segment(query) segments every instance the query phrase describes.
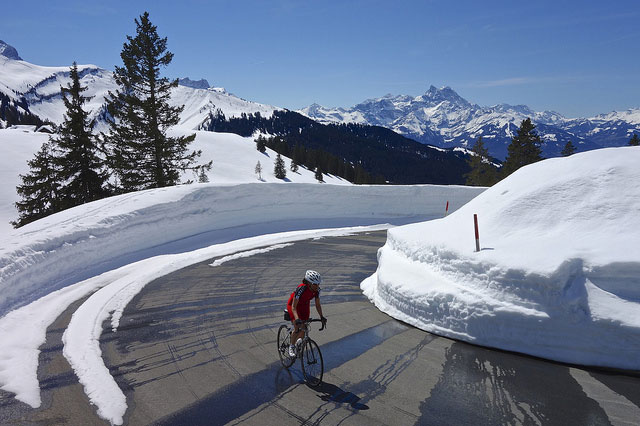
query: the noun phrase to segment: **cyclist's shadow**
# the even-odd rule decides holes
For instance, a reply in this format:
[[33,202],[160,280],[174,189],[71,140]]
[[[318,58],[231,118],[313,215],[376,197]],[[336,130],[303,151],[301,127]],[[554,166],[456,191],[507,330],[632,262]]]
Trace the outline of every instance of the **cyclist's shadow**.
[[354,410],[369,410],[368,406],[359,402],[361,398],[350,392],[344,390],[333,384],[323,382],[316,387],[312,387],[310,388],[322,393],[320,397],[323,401],[332,402],[339,404],[349,404]]
[[[360,403],[361,398],[354,394],[344,390],[335,385],[323,381],[320,385],[314,387],[307,384],[307,388],[320,393],[319,398],[326,402],[332,402],[338,404],[347,404],[356,410],[366,410],[370,408],[367,405]],[[284,392],[293,386],[297,384],[305,383],[303,376],[294,370],[293,371],[284,368],[280,368],[276,376],[276,389],[278,393]]]

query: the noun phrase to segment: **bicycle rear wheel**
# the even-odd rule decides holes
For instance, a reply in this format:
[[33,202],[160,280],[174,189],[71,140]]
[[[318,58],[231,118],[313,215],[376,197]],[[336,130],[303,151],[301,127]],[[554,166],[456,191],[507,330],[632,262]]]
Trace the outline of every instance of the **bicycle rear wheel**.
[[304,377],[307,383],[311,386],[318,386],[322,381],[324,365],[322,355],[318,346],[313,340],[308,339],[303,349],[301,359],[301,365]]
[[281,325],[278,331],[277,343],[277,347],[280,360],[282,364],[285,368],[289,368],[293,363],[295,361],[295,357],[291,358],[289,354],[290,338],[290,332],[289,328],[285,325]]

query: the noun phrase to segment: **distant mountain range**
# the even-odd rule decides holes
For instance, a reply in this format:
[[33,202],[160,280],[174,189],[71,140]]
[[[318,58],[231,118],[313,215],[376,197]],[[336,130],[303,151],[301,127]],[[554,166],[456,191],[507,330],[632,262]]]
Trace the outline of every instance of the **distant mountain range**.
[[590,118],[569,119],[555,112],[537,112],[524,105],[515,106],[504,104],[488,107],[482,107],[468,102],[449,87],[437,88],[432,85],[425,94],[415,97],[404,95],[395,96],[389,95],[380,98],[367,100],[351,108],[327,108],[314,104],[297,112],[322,123],[355,123],[375,125],[385,127],[417,141],[445,148],[460,147],[471,148],[480,135],[494,158],[504,159],[511,139],[524,119],[531,118],[544,142],[543,150],[546,157],[557,156],[569,140],[581,151],[605,147],[625,145],[634,132],[640,134],[640,108],[600,115]]

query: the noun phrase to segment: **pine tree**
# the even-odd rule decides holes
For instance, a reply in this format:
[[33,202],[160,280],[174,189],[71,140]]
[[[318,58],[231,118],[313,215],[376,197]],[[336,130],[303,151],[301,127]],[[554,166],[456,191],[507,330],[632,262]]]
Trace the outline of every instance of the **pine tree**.
[[105,188],[108,175],[104,162],[100,157],[97,138],[92,134],[92,123],[82,105],[92,98],[81,95],[88,88],[80,85],[77,64],[74,62],[70,70],[71,83],[66,87],[61,88],[63,100],[66,110],[63,123],[58,130],[58,135],[51,138],[53,161],[57,167],[60,186],[57,195],[59,199],[57,204],[61,210],[103,198],[109,194]]
[[563,157],[567,157],[574,154],[576,152],[576,148],[575,147],[570,140],[565,145],[561,152],[561,154]]
[[320,168],[321,167],[317,167],[315,171],[315,179],[319,182],[324,182],[323,178],[323,174]]
[[22,197],[22,200],[15,203],[19,216],[17,220],[10,223],[16,228],[47,216],[60,210],[58,203],[58,198],[57,194],[59,189],[58,171],[54,163],[51,151],[51,146],[50,142],[45,142],[33,159],[28,161],[30,169],[29,174],[19,176],[23,184],[18,185],[16,189],[17,193]]
[[639,146],[640,144],[640,139],[636,133],[634,133],[632,137],[630,139],[628,143],[629,146]]
[[[195,134],[177,137],[167,137],[166,129],[177,124],[184,106],[175,107],[169,106],[170,90],[178,85],[178,79],[171,81],[165,77],[160,77],[160,69],[167,66],[172,60],[173,54],[167,50],[167,38],[160,38],[156,27],[150,22],[148,12],[136,19],[136,37],[128,36],[121,53],[123,67],[115,67],[114,78],[119,87],[116,93],[109,92],[108,103],[110,134],[103,136],[109,152],[110,164],[120,181],[120,190],[125,192],[149,188],[170,186],[179,183],[180,173],[198,167],[194,164],[202,151],[189,152],[188,147],[195,138]],[[211,162],[200,167],[211,168]]]
[[485,147],[481,135],[477,140],[472,149],[472,154],[467,161],[471,170],[465,175],[466,183],[467,185],[476,186],[491,186],[497,181],[496,169],[490,164],[488,149]]
[[280,154],[277,154],[277,155],[274,167],[274,174],[276,178],[281,179],[285,179],[286,177],[286,170],[285,163]]
[[299,168],[298,164],[294,161],[292,160],[290,165],[290,169],[293,173],[297,173],[299,169]]
[[255,172],[258,176],[260,178],[258,179],[262,181],[262,175],[261,177],[262,167],[260,161],[258,161],[255,167]]
[[198,182],[201,183],[207,183],[210,181],[208,176],[206,172],[207,170],[208,169],[202,167],[199,169],[198,176]]
[[542,142],[540,137],[535,130],[535,124],[534,126],[529,118],[523,120],[520,127],[517,132],[517,135],[513,137],[508,149],[508,154],[503,166],[504,178],[524,166],[542,160],[542,154],[541,146]]
[[255,140],[256,144],[256,147],[259,152],[264,153],[266,152],[266,140],[263,135],[259,135],[257,139]]
[[29,174],[21,176],[22,184],[17,187],[17,191],[24,199],[16,204],[19,213],[19,219],[13,222],[14,226],[20,226],[61,210],[96,200],[108,195],[105,186],[108,176],[104,162],[100,157],[97,139],[92,133],[92,123],[88,117],[88,113],[84,111],[83,106],[90,98],[81,94],[88,88],[81,86],[77,66],[75,61],[70,69],[71,83],[66,87],[60,87],[66,111],[56,136],[51,136],[49,140],[29,163],[31,170]]

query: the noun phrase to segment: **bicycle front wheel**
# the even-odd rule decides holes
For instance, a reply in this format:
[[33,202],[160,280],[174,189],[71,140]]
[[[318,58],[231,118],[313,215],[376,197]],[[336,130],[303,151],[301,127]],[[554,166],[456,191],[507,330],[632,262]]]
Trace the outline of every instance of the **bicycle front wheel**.
[[324,365],[322,355],[318,346],[313,340],[309,339],[306,343],[302,351],[301,361],[301,365],[304,377],[307,383],[311,386],[318,386],[322,381]]
[[295,361],[295,357],[291,357],[289,354],[290,338],[290,332],[289,328],[285,325],[281,325],[278,331],[277,344],[278,353],[282,364],[285,368],[289,368],[293,363]]

